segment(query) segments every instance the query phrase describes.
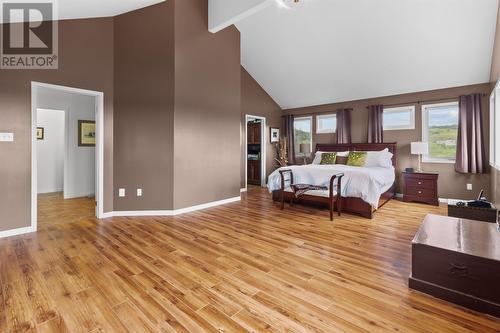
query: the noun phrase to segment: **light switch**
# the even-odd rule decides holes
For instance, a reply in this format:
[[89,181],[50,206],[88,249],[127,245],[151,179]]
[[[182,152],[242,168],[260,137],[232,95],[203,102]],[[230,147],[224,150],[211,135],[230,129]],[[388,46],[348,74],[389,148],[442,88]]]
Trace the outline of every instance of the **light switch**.
[[142,189],[138,188],[140,189],[137,189],[137,197],[142,197]]
[[14,140],[14,133],[0,133],[0,142],[13,142]]
[[126,193],[124,188],[120,188],[119,191],[119,197],[125,197],[125,195]]

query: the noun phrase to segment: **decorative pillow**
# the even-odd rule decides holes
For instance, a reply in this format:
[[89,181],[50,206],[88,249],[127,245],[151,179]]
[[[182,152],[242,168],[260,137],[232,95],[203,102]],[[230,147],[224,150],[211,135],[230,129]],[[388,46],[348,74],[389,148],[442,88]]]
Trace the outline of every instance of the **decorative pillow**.
[[346,165],[347,163],[348,157],[346,156],[337,156],[336,159],[336,164],[342,165]]
[[315,156],[312,162],[312,164],[320,164],[321,162],[322,154],[325,152],[321,151],[317,151],[315,154]]
[[332,152],[326,153],[326,152],[321,155],[321,160],[320,164],[323,165],[328,165],[335,164],[337,154],[336,152]]
[[[327,153],[329,152],[321,151],[317,151],[315,154],[315,156],[312,162],[312,164],[316,164],[317,165],[321,164],[322,155],[323,153]],[[342,156],[348,156],[349,151],[345,151],[343,152],[336,152],[337,156],[337,157]]]
[[367,152],[350,152],[348,156],[347,165],[350,166],[356,166],[361,167],[365,165],[366,157],[367,156]]

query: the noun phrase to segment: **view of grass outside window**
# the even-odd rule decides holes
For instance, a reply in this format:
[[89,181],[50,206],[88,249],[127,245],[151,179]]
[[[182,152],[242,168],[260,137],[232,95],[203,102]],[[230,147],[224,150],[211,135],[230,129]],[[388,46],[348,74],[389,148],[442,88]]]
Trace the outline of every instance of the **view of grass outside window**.
[[424,161],[431,162],[455,162],[457,145],[458,123],[458,103],[453,103],[445,103],[422,106],[423,114],[423,140],[429,143],[429,155],[424,157]]
[[303,117],[299,118],[294,118],[294,136],[295,156],[304,156],[300,152],[300,144],[308,143],[311,147],[312,152],[312,117]]

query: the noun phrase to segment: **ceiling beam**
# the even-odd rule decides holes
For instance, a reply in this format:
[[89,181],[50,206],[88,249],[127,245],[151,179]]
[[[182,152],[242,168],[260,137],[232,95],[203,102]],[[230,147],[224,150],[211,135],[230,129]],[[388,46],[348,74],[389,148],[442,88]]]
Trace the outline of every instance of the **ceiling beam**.
[[222,30],[251,15],[271,5],[276,0],[209,0],[209,13],[208,28],[210,32],[215,33]]

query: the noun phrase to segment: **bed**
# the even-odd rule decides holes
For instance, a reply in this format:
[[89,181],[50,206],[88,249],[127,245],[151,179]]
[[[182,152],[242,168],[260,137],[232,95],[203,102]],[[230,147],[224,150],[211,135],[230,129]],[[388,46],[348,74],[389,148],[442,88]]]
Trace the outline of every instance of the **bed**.
[[392,168],[354,167],[343,165],[313,165],[291,166],[278,169],[269,176],[268,185],[269,190],[273,195],[273,200],[281,200],[282,194],[286,201],[295,201],[323,205],[329,201],[319,192],[312,191],[302,195],[297,199],[292,191],[286,190],[282,192],[280,169],[291,169],[297,182],[315,183],[311,185],[320,185],[330,179],[329,175],[342,173],[341,192],[340,203],[342,211],[360,215],[372,219],[375,211],[381,207],[395,196],[396,143],[355,143],[353,144],[316,144],[316,151],[327,152],[366,151],[381,151],[386,149],[393,154],[392,161]]

